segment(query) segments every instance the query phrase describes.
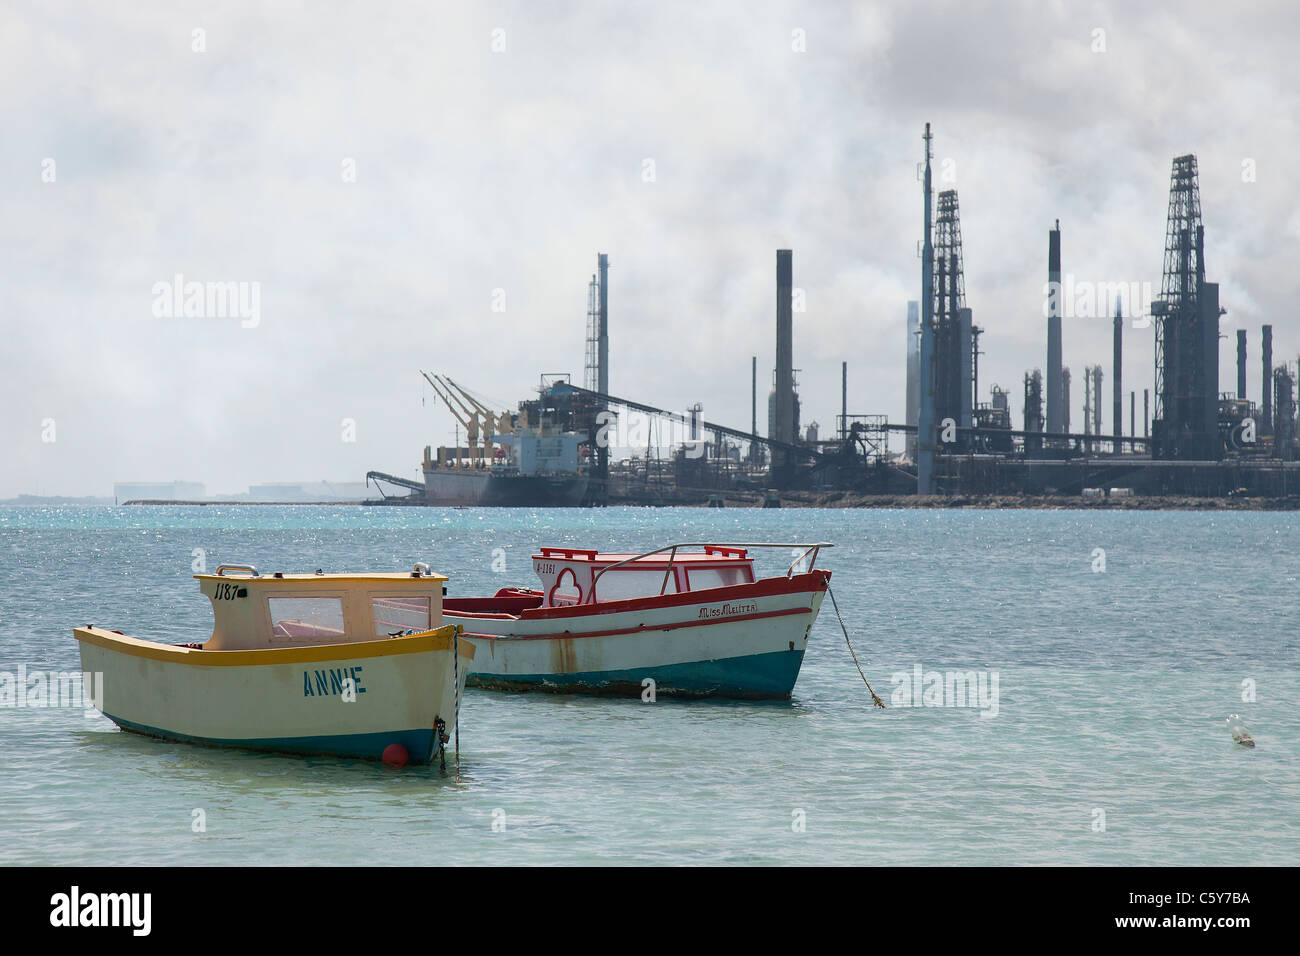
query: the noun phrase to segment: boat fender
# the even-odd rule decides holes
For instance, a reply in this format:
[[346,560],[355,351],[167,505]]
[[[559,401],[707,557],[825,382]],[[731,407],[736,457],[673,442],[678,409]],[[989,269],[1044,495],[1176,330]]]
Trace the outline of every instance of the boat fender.
[[382,753],[382,761],[387,766],[395,768],[400,768],[405,766],[409,758],[408,752],[402,744],[394,742],[386,746]]

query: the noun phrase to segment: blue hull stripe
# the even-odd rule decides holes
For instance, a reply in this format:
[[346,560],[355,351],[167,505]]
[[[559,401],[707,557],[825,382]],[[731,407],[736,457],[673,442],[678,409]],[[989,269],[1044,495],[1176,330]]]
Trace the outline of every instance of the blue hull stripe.
[[558,693],[583,693],[616,696],[641,696],[644,678],[653,678],[657,695],[688,697],[713,697],[739,699],[789,699],[796,682],[804,654],[802,649],[705,661],[645,667],[625,670],[554,674],[494,674],[471,671],[467,681],[470,686],[502,690],[534,690]]
[[192,736],[139,724],[107,714],[105,715],[125,731],[172,741],[216,747],[223,747],[304,755],[319,755],[381,760],[384,749],[390,744],[397,743],[405,747],[411,764],[427,763],[434,755],[434,731],[430,729],[405,730],[379,733],[270,738],[224,739]]

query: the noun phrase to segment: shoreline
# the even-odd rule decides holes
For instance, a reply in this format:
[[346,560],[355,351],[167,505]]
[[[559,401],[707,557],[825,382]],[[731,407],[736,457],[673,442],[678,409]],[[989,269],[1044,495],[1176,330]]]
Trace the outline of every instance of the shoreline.
[[[846,492],[790,492],[780,496],[781,508],[867,509],[1055,510],[1198,511],[1300,511],[1300,494],[1284,498],[1159,496],[1087,497],[1058,495],[1046,496],[999,495],[862,495]],[[149,499],[128,501],[119,506],[206,506],[369,507],[376,503],[362,501],[324,501],[302,502],[266,501],[182,501]],[[722,495],[723,509],[763,509],[763,496],[746,497]],[[709,508],[708,502],[696,501],[659,505],[636,502],[611,503],[609,507],[672,507]],[[398,507],[453,507],[410,503]],[[478,506],[456,506],[465,509]]]
[[971,494],[922,496],[910,495],[857,495],[834,492],[822,494],[796,492],[782,498],[782,507],[801,508],[956,509],[1011,510],[1116,510],[1141,511],[1300,511],[1300,495],[1283,498],[1158,496],[1095,497],[1066,496],[976,495]]

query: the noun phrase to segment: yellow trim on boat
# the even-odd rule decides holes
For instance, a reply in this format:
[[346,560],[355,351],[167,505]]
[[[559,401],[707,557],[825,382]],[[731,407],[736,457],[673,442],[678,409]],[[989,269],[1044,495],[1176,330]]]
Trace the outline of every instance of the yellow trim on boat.
[[363,581],[386,585],[405,582],[412,586],[425,586],[448,581],[449,577],[435,572],[415,577],[409,572],[343,573],[315,574],[308,572],[286,572],[277,577],[271,572],[254,577],[248,574],[234,573],[219,575],[210,573],[194,574],[193,579],[218,581],[241,584],[276,585],[286,582],[298,584],[305,582],[329,582],[333,583]]
[[[138,639],[97,627],[73,629],[77,640],[126,655],[186,665],[213,666],[242,666],[307,663],[447,650],[453,647],[453,634],[461,625],[446,625],[433,630],[405,636],[357,642],[299,647],[220,651],[197,649]],[[475,646],[466,639],[459,642],[460,655],[469,659],[474,658]]]

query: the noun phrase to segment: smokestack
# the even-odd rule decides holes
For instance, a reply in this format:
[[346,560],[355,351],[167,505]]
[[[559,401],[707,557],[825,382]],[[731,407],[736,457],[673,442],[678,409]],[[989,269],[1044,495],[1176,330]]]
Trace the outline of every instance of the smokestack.
[[[599,308],[598,325],[597,390],[603,395],[609,394],[609,351],[608,328],[608,254],[598,253],[598,282]],[[597,448],[596,477],[602,481],[607,481],[609,448],[601,446]]]
[[[1203,369],[1203,390],[1199,396],[1201,406],[1196,410],[1200,437],[1200,457],[1216,460],[1222,458],[1223,444],[1218,433],[1219,393],[1219,338],[1220,322],[1219,283],[1200,281],[1197,288],[1197,306],[1201,328],[1200,352]],[[1203,273],[1203,229],[1198,229],[1198,269]]]
[[959,409],[960,417],[959,424],[964,428],[973,427],[973,361],[974,357],[972,312],[971,308],[958,308],[955,313],[958,321],[960,361],[959,367],[960,401]]
[[847,363],[845,360],[842,364],[842,406],[840,436],[842,439],[847,437],[848,426],[847,419]]
[[1149,390],[1144,388],[1144,437],[1149,437]]
[[757,356],[752,357],[752,382],[751,395],[752,417],[751,434],[757,438]]
[[1238,398],[1243,399],[1247,398],[1246,368],[1247,354],[1247,335],[1246,330],[1240,328],[1237,332],[1237,388]]
[[923,182],[924,210],[922,259],[922,287],[920,324],[919,377],[919,398],[917,444],[917,493],[925,495],[932,494],[934,489],[933,474],[935,444],[937,437],[935,433],[934,333],[932,324],[934,252],[932,238],[932,220],[931,131],[927,122],[924,135],[925,169]]
[[[1136,437],[1135,422],[1135,391],[1130,391],[1130,428],[1129,433],[1130,437]],[[1130,445],[1130,450],[1135,452],[1135,446]]]
[[1121,303],[1117,298],[1113,329],[1113,433],[1115,437],[1114,453],[1120,454],[1120,441],[1122,434],[1122,334],[1123,323]]
[[1091,367],[1085,367],[1084,374],[1084,394],[1083,413],[1084,435],[1091,435],[1091,431],[1092,413],[1091,415],[1092,387],[1093,382]]
[[[910,300],[907,304],[907,348],[905,418],[905,424],[909,426],[917,426],[920,393],[919,388],[920,349],[919,330],[919,302]],[[907,458],[916,462],[916,434],[908,432],[906,438]]]
[[1094,420],[1093,425],[1093,435],[1102,436],[1101,396],[1102,392],[1103,368],[1098,365],[1092,368],[1093,382],[1093,400],[1092,408]]
[[1048,315],[1046,385],[1047,391],[1046,407],[1047,431],[1056,433],[1068,431],[1067,397],[1063,394],[1064,380],[1062,372],[1061,281],[1061,236],[1058,218],[1053,229],[1049,231],[1048,282]]
[[[792,312],[792,250],[777,250],[776,341],[775,400],[776,435],[771,437],[788,444],[796,441],[793,401]],[[777,459],[784,464],[785,456],[783,452]]]
[[1262,420],[1260,430],[1263,434],[1271,435],[1273,431],[1272,398],[1272,325],[1262,325],[1262,400],[1261,404]]
[[598,360],[598,391],[603,394],[609,394],[609,371],[608,367],[609,351],[608,328],[608,255],[603,253],[598,255],[599,297]]
[[1068,433],[1070,429],[1070,413],[1069,409],[1071,377],[1069,367],[1063,367],[1061,373],[1061,432]]

